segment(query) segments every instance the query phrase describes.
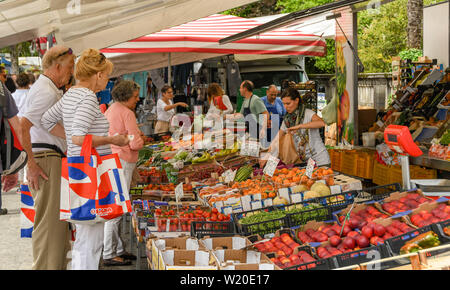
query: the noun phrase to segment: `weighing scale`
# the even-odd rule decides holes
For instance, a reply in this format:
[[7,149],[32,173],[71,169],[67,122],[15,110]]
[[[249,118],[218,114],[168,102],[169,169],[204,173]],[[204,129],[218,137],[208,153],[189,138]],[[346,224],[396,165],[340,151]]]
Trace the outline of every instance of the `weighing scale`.
[[389,147],[393,151],[400,155],[400,162],[402,170],[402,180],[404,189],[409,190],[416,187],[420,188],[425,194],[434,199],[444,196],[449,196],[450,190],[450,181],[445,179],[410,180],[409,156],[418,157],[422,155],[423,153],[419,147],[414,142],[408,127],[397,125],[389,125],[384,132],[384,136],[385,142]]

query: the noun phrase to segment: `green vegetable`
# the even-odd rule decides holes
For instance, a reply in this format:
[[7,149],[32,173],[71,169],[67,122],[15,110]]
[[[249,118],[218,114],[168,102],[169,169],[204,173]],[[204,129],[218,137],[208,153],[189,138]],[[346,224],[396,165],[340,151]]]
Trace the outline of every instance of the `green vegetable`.
[[136,164],[136,166],[140,166],[141,165],[151,158],[153,154],[153,150],[151,148],[145,147],[141,149],[138,154],[138,160]]
[[440,144],[443,145],[449,145],[450,143],[450,129],[446,131],[447,132],[443,134],[440,140]]
[[440,241],[437,235],[437,234],[432,231],[429,231],[422,234],[407,242],[406,243],[400,250],[400,254],[403,254],[416,252],[420,250],[438,246],[440,245]]

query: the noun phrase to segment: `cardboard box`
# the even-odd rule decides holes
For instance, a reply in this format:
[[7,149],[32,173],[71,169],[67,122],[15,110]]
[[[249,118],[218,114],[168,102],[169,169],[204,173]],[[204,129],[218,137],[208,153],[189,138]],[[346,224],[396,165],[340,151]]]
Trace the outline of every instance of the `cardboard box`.
[[170,238],[160,239],[151,239],[151,259],[152,265],[151,265],[153,269],[161,269],[162,265],[162,261],[161,252],[168,250],[195,250],[193,251],[199,250],[208,251],[204,246],[200,244],[198,240],[190,237],[185,236],[185,237]]
[[207,237],[199,240],[199,243],[204,246],[207,250],[230,249],[235,250],[242,249],[253,244],[252,243],[251,241],[245,237],[237,236],[233,236],[235,237],[217,237],[211,238]]
[[217,261],[213,255],[211,251],[193,250],[168,250],[160,252],[160,256],[161,262],[159,270],[217,270],[218,266]]
[[226,269],[231,266],[241,266],[244,264],[248,265],[263,264],[270,264],[274,265],[266,255],[257,251],[251,250],[233,250],[229,249],[225,250],[223,249],[213,250],[212,252],[219,266],[219,270]]

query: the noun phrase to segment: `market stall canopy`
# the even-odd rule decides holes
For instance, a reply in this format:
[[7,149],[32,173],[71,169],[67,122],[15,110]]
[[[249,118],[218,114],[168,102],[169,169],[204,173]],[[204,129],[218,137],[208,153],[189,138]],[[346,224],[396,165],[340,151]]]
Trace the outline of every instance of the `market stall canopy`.
[[210,15],[247,4],[256,0],[122,0],[118,1],[106,0],[73,0],[69,1],[53,0],[6,0],[0,2],[0,47],[3,47],[42,37],[54,32],[58,44],[63,44],[72,48],[76,54],[89,47],[98,49],[111,46],[132,39]]
[[[224,45],[220,45],[218,41],[225,37],[260,25],[259,21],[228,15],[220,15],[216,14],[195,21],[145,36],[129,41],[103,49],[102,51],[115,65],[114,75],[136,71],[148,70],[168,66],[168,53],[171,53],[171,65],[175,65],[212,57],[220,55],[235,54],[280,55],[291,55],[324,56],[326,52],[326,44],[324,38],[318,35],[304,33],[298,30],[280,29]],[[150,54],[157,54],[158,62],[154,61],[155,57]]]

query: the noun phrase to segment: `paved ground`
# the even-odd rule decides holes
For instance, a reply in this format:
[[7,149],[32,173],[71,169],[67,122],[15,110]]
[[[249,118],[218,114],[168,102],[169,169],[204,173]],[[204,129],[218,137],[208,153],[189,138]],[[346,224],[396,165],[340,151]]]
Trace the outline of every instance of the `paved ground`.
[[[2,197],[3,207],[8,210],[8,215],[0,215],[0,270],[31,270],[32,264],[32,256],[31,239],[27,238],[20,238],[20,194],[16,194],[16,189],[14,189],[6,193],[2,192]],[[130,238],[128,221],[125,226],[125,231],[122,231],[122,238],[126,245],[126,250],[136,255],[136,240],[132,244],[133,247],[130,250]],[[101,263],[100,268],[102,270],[136,270],[136,261],[133,261],[132,265],[128,266],[124,266],[104,267]],[[145,257],[141,259],[141,269],[147,269],[147,262]],[[121,229],[123,229],[121,224]]]

